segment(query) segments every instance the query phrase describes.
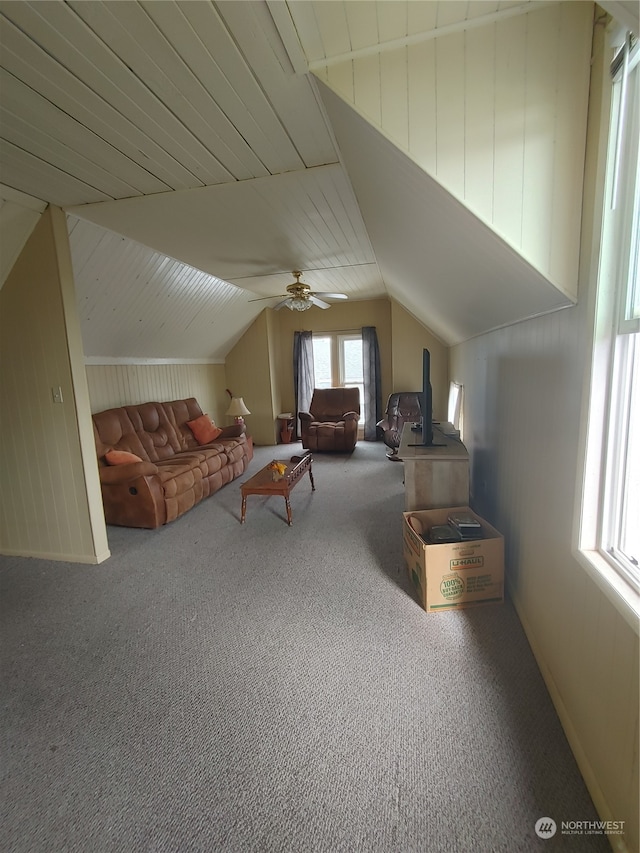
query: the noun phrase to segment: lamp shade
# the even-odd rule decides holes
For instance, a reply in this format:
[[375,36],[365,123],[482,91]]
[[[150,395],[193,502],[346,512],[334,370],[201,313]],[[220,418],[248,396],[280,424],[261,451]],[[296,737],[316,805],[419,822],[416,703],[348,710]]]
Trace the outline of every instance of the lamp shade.
[[227,416],[240,417],[246,415],[251,414],[244,402],[242,397],[233,397],[226,413]]

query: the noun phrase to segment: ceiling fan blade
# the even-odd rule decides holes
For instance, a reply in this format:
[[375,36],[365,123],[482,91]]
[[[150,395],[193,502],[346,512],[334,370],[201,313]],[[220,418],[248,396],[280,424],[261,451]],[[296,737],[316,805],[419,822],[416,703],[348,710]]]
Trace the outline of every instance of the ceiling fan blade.
[[323,301],[317,298],[317,294],[310,294],[308,298],[313,304],[323,309],[327,309],[327,308],[331,307],[329,303]]
[[280,295],[269,296],[261,297],[249,300],[248,299],[249,304],[250,302],[261,301],[269,299],[281,298],[285,295],[280,294]]
[[324,298],[339,299],[348,299],[348,295],[340,293],[324,292],[315,292],[314,290],[314,295],[318,297]]

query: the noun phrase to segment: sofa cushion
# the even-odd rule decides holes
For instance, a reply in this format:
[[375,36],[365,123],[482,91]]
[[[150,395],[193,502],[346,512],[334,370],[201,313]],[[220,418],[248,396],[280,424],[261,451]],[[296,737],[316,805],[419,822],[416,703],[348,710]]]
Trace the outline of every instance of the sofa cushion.
[[135,454],[145,461],[151,461],[145,446],[136,432],[125,407],[120,407],[93,414],[94,433],[98,458],[101,465],[106,466],[106,461],[104,457],[106,452],[111,449],[124,450]]
[[237,462],[242,459],[245,454],[245,450],[242,443],[235,441],[225,441],[223,447],[224,447],[224,451],[229,463]]
[[172,457],[183,448],[175,429],[160,403],[151,402],[108,410],[93,415],[94,429],[97,436],[96,446],[100,458],[109,449],[127,451],[135,454],[145,461],[155,462]]
[[105,454],[105,460],[110,465],[121,465],[144,461],[137,455],[128,451],[118,450],[113,449],[107,451]]
[[202,416],[203,412],[196,398],[186,398],[188,399],[171,401],[163,403],[163,408],[170,422],[174,427],[182,451],[196,448],[199,446],[192,432],[187,425],[187,421],[192,421]]
[[207,477],[215,473],[228,464],[228,460],[221,445],[214,445],[209,447],[203,447],[202,449],[185,452],[179,454],[178,458],[182,460],[191,460],[193,465],[199,467],[202,472],[203,478]]
[[163,490],[165,498],[175,497],[190,490],[199,489],[199,499],[203,498],[201,485],[202,477],[202,471],[198,465],[193,466],[193,460],[181,462],[174,459],[158,463],[158,473]]
[[[180,451],[182,447],[174,426],[169,419],[162,403],[151,402],[132,406],[124,406],[134,430],[136,438],[145,449],[150,461],[155,462],[170,458]],[[121,442],[118,449],[130,449],[136,452],[132,447],[123,447]]]
[[199,445],[206,445],[211,443],[222,434],[222,429],[215,426],[208,414],[204,414],[197,418],[186,422]]

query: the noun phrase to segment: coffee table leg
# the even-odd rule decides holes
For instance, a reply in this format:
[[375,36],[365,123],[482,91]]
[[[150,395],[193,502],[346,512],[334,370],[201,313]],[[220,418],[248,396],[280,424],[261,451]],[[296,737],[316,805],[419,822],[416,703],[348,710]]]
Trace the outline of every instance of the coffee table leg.
[[285,495],[285,500],[287,515],[288,523],[290,527],[292,524],[292,514],[289,497]]
[[246,506],[247,497],[245,496],[242,497],[241,518],[241,524],[245,522]]
[[315,490],[315,486],[313,477],[311,465],[310,464],[308,471],[312,487],[312,490]]

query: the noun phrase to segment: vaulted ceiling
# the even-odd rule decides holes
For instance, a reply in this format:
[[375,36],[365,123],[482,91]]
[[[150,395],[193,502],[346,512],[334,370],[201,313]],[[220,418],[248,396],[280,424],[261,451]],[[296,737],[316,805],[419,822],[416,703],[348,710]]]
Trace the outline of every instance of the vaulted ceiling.
[[[306,2],[275,0],[248,2],[157,2],[18,2],[0,2],[0,226],[6,236],[21,204],[33,216],[40,201],[58,205],[68,212],[78,303],[87,357],[168,357],[221,359],[259,312],[276,302],[249,300],[282,293],[297,268],[313,289],[345,292],[353,300],[392,296],[449,344],[505,324],[571,304],[573,297],[444,185],[416,163],[416,158],[334,91],[329,65],[335,66],[485,25],[490,26],[539,4],[523,2]],[[309,73],[310,64],[324,83]]]

